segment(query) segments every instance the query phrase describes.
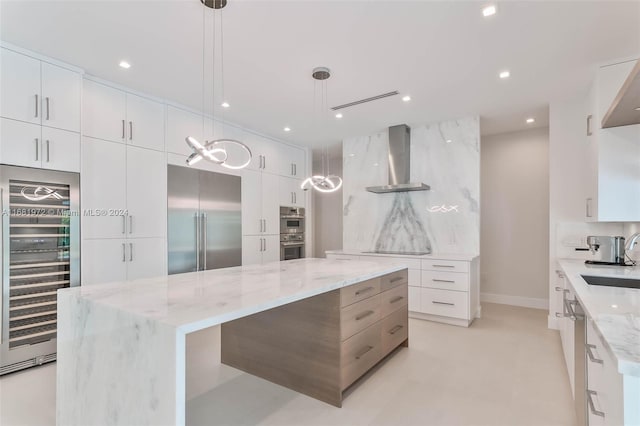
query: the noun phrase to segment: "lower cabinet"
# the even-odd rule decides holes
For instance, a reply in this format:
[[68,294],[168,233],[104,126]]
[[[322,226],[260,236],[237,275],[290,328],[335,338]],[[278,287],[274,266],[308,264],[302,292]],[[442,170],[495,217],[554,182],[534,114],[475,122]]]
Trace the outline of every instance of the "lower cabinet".
[[161,276],[166,274],[165,260],[166,256],[165,242],[164,238],[135,238],[133,239],[95,239],[83,240],[81,246],[81,262],[81,285],[87,285]]
[[408,275],[405,269],[286,305],[222,324],[222,363],[229,365],[336,406],[341,406],[344,391],[396,348],[401,345],[408,346]]
[[242,236],[242,265],[258,264],[272,262],[280,260],[280,235],[258,235],[256,236]]

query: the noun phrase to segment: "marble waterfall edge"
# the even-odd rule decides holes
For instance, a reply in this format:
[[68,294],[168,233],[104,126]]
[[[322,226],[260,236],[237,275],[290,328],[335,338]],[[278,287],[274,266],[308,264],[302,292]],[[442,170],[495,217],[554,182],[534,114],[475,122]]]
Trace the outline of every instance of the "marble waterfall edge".
[[388,180],[388,130],[372,135],[343,140],[343,176],[344,180],[343,199],[343,248],[347,250],[426,251],[433,253],[479,253],[480,132],[478,116],[424,125],[410,124],[411,130],[411,181],[423,182],[431,186],[431,191],[379,194],[366,192],[365,187],[386,184]]

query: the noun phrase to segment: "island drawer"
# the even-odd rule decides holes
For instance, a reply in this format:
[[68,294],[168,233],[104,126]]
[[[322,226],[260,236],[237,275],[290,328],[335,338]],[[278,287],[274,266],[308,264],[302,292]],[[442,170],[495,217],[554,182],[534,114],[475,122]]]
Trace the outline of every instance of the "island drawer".
[[344,341],[377,321],[381,319],[381,295],[379,294],[345,307],[341,309],[341,340]]
[[389,274],[385,275],[380,278],[381,282],[381,291],[385,291],[400,285],[404,285],[408,284],[408,270],[403,270],[399,271]]
[[341,288],[340,293],[341,307],[349,305],[380,293],[380,278],[375,278],[352,285]]
[[408,304],[408,286],[405,284],[384,292],[380,294],[381,316],[383,318],[395,311],[399,309]]
[[342,343],[341,350],[341,388],[345,389],[361,376],[369,369],[379,361],[382,356],[381,345],[381,322],[378,322],[359,333],[351,337]]
[[430,314],[464,319],[468,319],[468,292],[463,292],[437,289],[427,288],[421,288],[421,304],[422,312]]
[[425,271],[423,271],[422,278],[422,287],[425,287],[448,290],[467,291],[469,290],[469,275],[465,273],[455,272]]
[[422,259],[422,270],[442,271],[457,272],[469,272],[469,262],[463,261],[437,260],[439,259]]
[[408,338],[408,308],[406,304],[402,309],[396,311],[381,321],[382,356],[386,355]]
[[414,259],[399,257],[388,256],[370,255],[360,255],[360,260],[366,261],[371,261],[375,262],[379,264],[386,264],[404,266],[410,269],[421,269],[421,263],[420,259]]

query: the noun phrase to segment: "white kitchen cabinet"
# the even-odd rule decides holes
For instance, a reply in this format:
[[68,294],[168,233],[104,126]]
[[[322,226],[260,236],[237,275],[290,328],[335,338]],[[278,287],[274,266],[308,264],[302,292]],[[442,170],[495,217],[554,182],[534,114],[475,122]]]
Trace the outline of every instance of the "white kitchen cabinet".
[[31,123],[40,124],[42,115],[41,106],[41,61],[1,47],[0,52],[0,94],[0,116]]
[[80,134],[75,132],[46,127],[42,126],[41,151],[42,168],[54,170],[77,172],[81,172]]
[[245,265],[258,264],[272,262],[280,260],[280,246],[279,235],[270,235],[248,236],[244,235],[242,242],[242,264]]
[[263,197],[262,198],[262,213],[264,220],[263,234],[280,234],[280,208],[278,195],[279,191],[278,187],[279,183],[279,176],[263,173],[261,185]]
[[4,164],[64,171],[80,172],[80,139],[78,133],[12,120],[1,118],[0,123],[0,161]]
[[0,162],[5,164],[29,167],[41,167],[42,162],[41,139],[41,127],[40,125],[2,118],[0,121]]
[[164,150],[164,105],[160,103],[89,80],[84,81],[83,117],[84,121],[83,130],[85,136],[117,142],[125,142],[132,145],[158,150]]
[[83,83],[83,135],[91,137],[116,142],[124,142],[126,139],[126,96],[125,92],[90,80],[85,79]]
[[301,207],[305,207],[305,192],[300,187],[301,181],[297,179],[281,176],[279,179],[279,201],[281,206]]
[[[575,323],[569,316],[565,316],[562,320],[561,331],[561,342],[564,356],[572,393],[575,397],[575,360],[574,356],[575,350],[574,346],[575,342]],[[565,277],[564,282],[564,297],[569,301],[575,300],[575,294],[568,280]]]
[[257,171],[245,169],[242,174],[242,228],[243,235],[272,235],[279,234],[279,199],[278,194],[279,176],[263,173]]
[[87,285],[138,279],[166,275],[164,260],[166,256],[165,249],[165,243],[163,238],[141,238],[139,239],[91,239],[82,241],[82,254],[81,285]]
[[81,192],[82,207],[85,213],[82,219],[82,233],[83,239],[94,238],[124,238],[126,230],[126,172],[126,145],[85,137],[83,141],[82,157]]
[[41,124],[45,126],[76,132],[80,132],[81,98],[81,88],[82,86],[80,74],[46,62],[41,62],[42,88],[42,105]]
[[280,149],[281,144],[265,137],[248,132],[245,132],[246,138],[243,142],[252,150],[253,159],[248,168],[255,170],[259,170],[266,173],[279,174],[282,170],[282,153]]
[[202,116],[191,112],[168,105],[167,108],[167,121],[166,144],[166,151],[169,152],[188,156],[193,152],[184,140],[188,136],[192,136],[201,142],[204,140],[204,125]]
[[165,154],[158,151],[130,146],[126,147],[126,182],[127,234],[127,238],[146,237],[164,237],[166,232],[167,189],[166,166]]
[[421,300],[420,296],[421,290],[419,287],[408,286],[408,307],[409,311],[417,312],[421,310]]
[[306,179],[305,170],[305,152],[303,149],[283,144],[279,144],[279,155],[282,160],[278,163],[279,168],[278,175],[293,177],[300,179]]
[[619,222],[640,220],[640,168],[636,167],[640,160],[640,125],[634,125],[603,129],[601,127],[601,119],[636,61],[632,61],[605,66],[598,69],[597,76],[589,95],[589,105],[585,122],[585,149],[587,153],[586,171],[587,191],[585,195],[585,220],[590,221]]

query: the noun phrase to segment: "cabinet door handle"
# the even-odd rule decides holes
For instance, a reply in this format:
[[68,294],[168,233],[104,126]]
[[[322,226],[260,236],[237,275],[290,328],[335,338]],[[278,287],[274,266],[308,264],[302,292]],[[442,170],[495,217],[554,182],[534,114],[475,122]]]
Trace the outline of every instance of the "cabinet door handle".
[[290,168],[290,174],[293,176],[294,175],[293,164],[294,163],[291,163]]
[[603,364],[603,360],[601,359],[595,358],[591,350],[596,348],[596,346],[592,344],[586,344],[586,352],[590,361],[594,363]]
[[125,262],[126,260],[126,250],[125,243],[122,243],[122,262]]
[[402,276],[398,276],[400,277],[396,277],[390,280],[390,283],[394,283],[402,280],[405,278]]
[[431,280],[435,282],[451,283],[455,283],[455,281],[451,280],[434,279]]
[[597,416],[604,417],[605,417],[605,413],[602,411],[596,410],[594,401],[593,400],[593,396],[598,394],[597,393],[597,392],[587,389],[586,392],[587,396],[587,400],[589,408],[592,414]]
[[355,320],[358,321],[368,317],[374,314],[375,313],[373,310],[369,310],[355,317]]
[[397,302],[402,300],[405,298],[402,296],[398,296],[394,298],[389,301],[390,304],[397,303]]
[[592,198],[587,198],[586,201],[586,217],[590,218],[592,217],[591,206]]
[[129,218],[129,234],[132,234],[133,226],[133,216],[128,216]]
[[133,243],[129,243],[130,255],[129,261],[133,261]]
[[453,265],[444,265],[434,264],[433,267],[444,268],[455,268],[455,266]]
[[592,134],[592,120],[593,116],[591,114],[587,116],[586,126],[586,130],[587,136],[591,136]]
[[35,138],[35,161],[39,161],[39,139],[37,138]]
[[47,97],[45,98],[46,108],[46,120],[49,120],[50,118],[50,101],[49,97]]
[[125,234],[126,232],[126,216],[124,215],[122,215],[122,234]]
[[133,138],[133,126],[132,121],[129,121],[129,140],[132,140]]
[[297,204],[297,193],[294,192],[293,194],[294,196],[294,204]]
[[38,94],[35,94],[35,118],[38,118],[39,106],[39,99]]
[[297,176],[297,164],[294,163],[294,176]]
[[357,296],[358,296],[365,293],[373,290],[373,287],[369,286],[361,290],[356,291],[355,294]]
[[356,360],[358,360],[375,347],[368,345],[365,349],[359,352],[355,357]]
[[403,328],[405,328],[401,325],[397,325],[390,330],[389,329],[389,334],[393,334],[392,335],[399,331]]
[[266,169],[266,156],[263,156],[263,169]]
[[126,139],[125,128],[125,120],[123,120],[125,119],[121,120],[122,124],[122,139],[124,140]]
[[432,301],[433,304],[446,305],[450,306],[454,306],[456,304],[452,303],[436,301]]
[[266,219],[263,219],[264,225],[264,231],[262,231],[266,233],[267,231],[267,226],[266,226],[267,224]]
[[46,154],[47,158],[46,161],[49,162],[50,160],[50,141],[48,140],[46,140]]
[[564,314],[562,313],[560,313],[556,312],[555,315],[558,318],[564,318]]

